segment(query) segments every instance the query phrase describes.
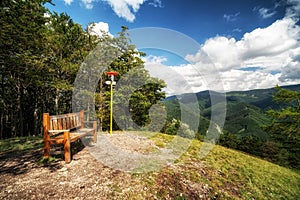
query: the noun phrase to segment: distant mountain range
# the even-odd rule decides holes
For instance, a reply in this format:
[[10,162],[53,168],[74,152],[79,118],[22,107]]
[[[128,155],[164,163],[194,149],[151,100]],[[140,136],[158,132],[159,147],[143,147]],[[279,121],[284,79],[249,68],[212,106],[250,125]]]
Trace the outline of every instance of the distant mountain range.
[[[262,140],[268,139],[268,134],[264,131],[262,127],[268,125],[271,119],[267,114],[267,111],[271,109],[278,109],[284,105],[274,101],[273,100],[273,95],[276,91],[275,87],[268,89],[261,89],[246,91],[236,91],[225,93],[220,93],[212,91],[205,91],[194,94],[191,93],[167,97],[165,103],[168,115],[168,120],[176,119],[180,119],[180,113],[184,106],[192,102],[195,102],[195,94],[199,105],[200,113],[190,110],[189,114],[195,117],[200,114],[200,125],[197,131],[201,134],[205,134],[210,122],[212,106],[217,107],[220,102],[214,102],[213,106],[211,103],[211,96],[215,100],[217,97],[226,98],[226,117],[223,131],[241,135],[241,136],[250,134],[256,136]],[[300,91],[300,84],[298,85],[283,86],[282,88],[296,91]]]

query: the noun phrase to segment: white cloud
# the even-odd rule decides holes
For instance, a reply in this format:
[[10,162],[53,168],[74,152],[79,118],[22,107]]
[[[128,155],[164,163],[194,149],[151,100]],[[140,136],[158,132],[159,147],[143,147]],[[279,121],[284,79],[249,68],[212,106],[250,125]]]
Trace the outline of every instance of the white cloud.
[[[111,6],[113,10],[117,15],[119,17],[123,18],[129,22],[133,22],[135,19],[135,13],[137,13],[140,8],[140,6],[146,2],[147,1],[149,6],[150,5],[154,7],[162,7],[162,3],[161,0],[81,0],[81,5],[85,7],[87,9],[91,9],[94,7],[94,3],[97,2],[101,1],[106,2]],[[70,5],[75,0],[64,0],[65,4]]]
[[205,52],[211,60],[216,66],[219,70],[226,70],[232,68],[237,67],[238,63],[240,63],[240,52],[244,51],[243,50],[242,48],[241,42],[237,42],[233,37],[229,39],[225,37],[216,37],[210,39],[206,41],[201,50]]
[[65,4],[70,5],[73,1],[74,0],[64,0]]
[[129,22],[133,22],[135,19],[135,13],[137,13],[140,8],[140,6],[146,2],[147,1],[149,6],[150,5],[156,7],[162,7],[162,3],[161,0],[101,0],[107,2],[112,8],[117,15],[119,17],[123,18]]
[[[168,86],[168,95],[175,94],[173,88],[178,88],[178,93],[195,92],[206,90],[228,91],[237,90],[244,90],[273,87],[277,84],[281,85],[296,84],[300,84],[300,27],[294,19],[285,17],[284,19],[278,20],[266,28],[259,28],[245,34],[242,39],[237,41],[233,38],[228,38],[220,36],[208,39],[201,47],[197,53],[193,55],[188,55],[184,58],[192,64],[171,67],[162,65],[159,61],[156,67],[154,62],[146,64],[150,72],[152,70],[154,74],[160,74],[161,78],[165,80]],[[171,71],[169,75],[167,70]]]
[[236,28],[231,31],[233,32],[239,32],[239,33],[243,31],[239,28]]
[[250,71],[234,70],[235,69],[220,73],[221,78],[223,81],[224,90],[226,91],[230,91],[234,90],[239,91],[255,89],[262,88],[266,88],[273,87],[277,84],[280,84],[279,78],[280,74],[277,74],[273,75],[269,73],[257,71]]
[[[81,1],[86,9],[92,9],[93,7],[93,3],[97,1],[98,0],[81,0]],[[74,0],[64,0],[65,4],[67,5],[71,5]]]
[[234,14],[224,14],[223,17],[227,22],[233,22],[237,20],[237,18],[240,14],[240,12],[238,12]]
[[142,59],[143,61],[147,63],[158,64],[162,64],[162,63],[167,61],[167,58],[162,56],[158,56],[151,55],[144,57],[142,57]]
[[118,16],[127,20],[127,21],[132,22],[135,20],[135,16],[134,13],[135,13],[139,10],[140,6],[141,5],[146,1],[144,0],[107,0],[107,1],[114,11]]
[[[154,77],[164,80],[167,85],[167,88],[165,88],[165,91],[168,96],[179,94],[186,93],[198,92],[200,87],[201,88],[203,84],[203,80],[200,79],[199,76],[195,76],[195,70],[194,66],[191,65],[179,67],[172,67],[166,66],[160,63],[148,62],[145,63],[145,68],[149,71],[151,76]],[[207,87],[203,87],[204,90]]]
[[109,31],[109,27],[108,23],[103,22],[99,22],[97,23],[93,23],[88,26],[88,31],[93,35],[98,35],[100,38],[103,34],[103,32],[108,34],[108,35],[112,36]]
[[265,8],[261,8],[259,9],[258,10],[258,11],[261,17],[265,19],[269,18],[276,14],[276,11],[272,11],[271,9]]
[[299,17],[300,15],[300,1],[298,0],[287,0],[287,4],[291,5],[290,6],[289,8],[288,6],[286,13],[286,17]]
[[292,62],[290,63],[286,66],[283,68],[282,74],[280,78],[281,81],[288,81],[299,80],[300,78],[300,63],[298,62]]
[[92,9],[93,7],[93,3],[97,0],[81,0],[84,5],[86,9]]
[[153,0],[153,1],[148,3],[148,5],[150,5],[154,7],[157,7],[162,8],[163,7],[162,4],[161,0]]
[[208,39],[202,46],[198,53],[194,55],[187,55],[186,59],[191,62],[203,62],[206,53],[211,61],[222,71],[230,69],[243,67],[245,64],[258,63],[263,67],[270,67],[269,64],[277,65],[276,64],[284,64],[289,55],[289,51],[299,46],[300,31],[300,27],[296,25],[296,22],[290,18],[285,18],[275,22],[268,27],[256,29],[249,33],[245,33],[241,40],[237,41],[233,38],[228,38],[220,36]]
[[299,80],[300,78],[300,47],[299,47],[295,49],[290,53],[290,58],[288,63],[283,67],[282,72],[280,79],[282,81],[290,81]]
[[276,55],[290,49],[295,47],[298,44],[297,39],[299,36],[300,30],[299,26],[296,26],[296,22],[290,18],[284,18],[283,20],[278,20],[268,27],[263,29],[259,28],[255,30],[250,33],[246,33],[241,41],[245,44],[244,45],[246,51],[243,56],[246,58],[261,56],[269,56]]

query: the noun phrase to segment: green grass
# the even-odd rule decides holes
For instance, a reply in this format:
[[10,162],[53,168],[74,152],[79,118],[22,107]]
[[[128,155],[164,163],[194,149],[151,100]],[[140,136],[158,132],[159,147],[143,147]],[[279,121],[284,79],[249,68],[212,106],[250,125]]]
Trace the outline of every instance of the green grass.
[[[225,190],[229,196],[237,196],[246,199],[297,199],[300,195],[300,174],[295,171],[277,165],[251,156],[243,153],[219,146],[216,146],[208,156],[201,160],[210,172],[209,183],[217,190]],[[202,145],[198,142],[196,140],[190,149],[190,154],[195,155],[197,152],[194,147]]]
[[[297,199],[300,195],[300,175],[297,171],[279,166],[261,159],[248,155],[244,153],[216,145],[210,153],[205,157],[201,159],[199,156],[199,150],[203,143],[197,140],[194,140],[189,148],[178,160],[175,165],[180,166],[180,173],[173,169],[166,168],[160,172],[160,176],[166,176],[166,174],[173,174],[172,176],[168,176],[169,179],[174,179],[171,177],[176,177],[181,181],[187,180],[194,184],[207,184],[211,188],[208,192],[207,196],[211,198],[232,199]],[[157,143],[166,145],[172,137],[162,134],[158,134],[151,138]],[[179,188],[173,185],[173,190],[178,190],[176,194],[174,192],[172,197],[177,198],[178,194],[182,194],[182,196],[192,197],[190,192],[187,190],[190,188]],[[169,180],[171,182],[175,180]]]
[[[186,151],[172,164],[164,167],[160,170],[146,173],[132,173],[129,184],[121,184],[121,182],[111,182],[112,192],[111,197],[117,196],[121,198],[136,199],[200,199],[198,198],[211,199],[299,199],[300,193],[300,174],[298,171],[282,167],[277,165],[246,154],[241,152],[216,145],[205,158],[199,158],[199,151],[203,143],[197,140],[193,140],[187,151]],[[15,138],[0,141],[0,152],[23,151],[42,147],[43,141],[42,137],[28,137],[24,138]],[[141,134],[154,141],[156,145],[162,148],[168,148],[168,144],[175,139],[180,139],[179,137],[156,133],[138,132],[135,134]],[[187,144],[185,142],[178,142],[175,145]],[[184,141],[188,139],[180,138]],[[50,162],[45,160],[40,162]],[[175,148],[182,149],[179,146]]]
[[41,137],[35,136],[37,137],[19,137],[1,140],[0,141],[0,152],[21,151],[30,150],[39,148],[43,146],[43,138]]

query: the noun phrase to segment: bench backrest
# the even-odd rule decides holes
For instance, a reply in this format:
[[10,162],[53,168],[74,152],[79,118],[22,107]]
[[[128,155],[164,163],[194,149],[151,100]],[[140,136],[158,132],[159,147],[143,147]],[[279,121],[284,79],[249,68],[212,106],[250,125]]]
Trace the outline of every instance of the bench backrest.
[[72,113],[60,115],[54,115],[50,116],[48,113],[44,113],[43,118],[43,124],[44,130],[45,128],[47,132],[51,132],[55,134],[56,132],[53,131],[58,130],[69,130],[79,128],[83,128],[84,115],[84,111],[81,111],[77,113]]

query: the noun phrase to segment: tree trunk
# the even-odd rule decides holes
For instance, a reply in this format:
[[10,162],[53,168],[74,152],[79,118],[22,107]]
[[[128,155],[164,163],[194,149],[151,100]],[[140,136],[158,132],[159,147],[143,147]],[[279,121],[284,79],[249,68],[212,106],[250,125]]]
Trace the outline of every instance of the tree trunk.
[[39,130],[38,126],[39,128],[39,123],[38,112],[37,103],[35,104],[34,115],[33,113],[34,119],[33,134],[34,135],[39,135]]
[[3,139],[3,135],[4,123],[4,113],[2,107],[1,109],[0,124],[0,139]]
[[0,119],[0,139],[3,139],[3,135],[4,123],[4,119],[3,121],[4,115],[4,78],[2,77],[4,77],[3,73],[4,75],[3,71],[4,65],[2,65],[1,68],[1,94],[0,98],[1,96],[0,100],[1,102],[0,107],[1,111],[0,109],[1,114]]
[[19,120],[20,126],[19,125],[20,136],[23,137],[24,135],[24,123],[23,108],[22,104],[23,96],[23,92],[21,89],[20,93],[21,91],[19,98],[18,105],[19,103],[18,107],[19,111],[19,119],[20,121]]
[[56,89],[55,104],[55,112],[57,116],[59,113],[59,89]]

